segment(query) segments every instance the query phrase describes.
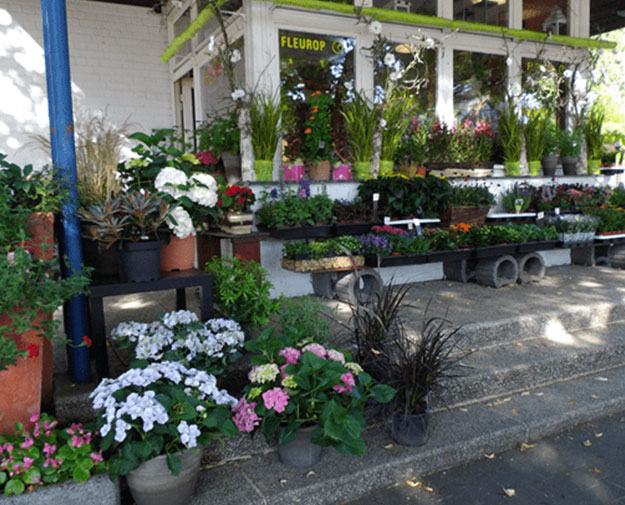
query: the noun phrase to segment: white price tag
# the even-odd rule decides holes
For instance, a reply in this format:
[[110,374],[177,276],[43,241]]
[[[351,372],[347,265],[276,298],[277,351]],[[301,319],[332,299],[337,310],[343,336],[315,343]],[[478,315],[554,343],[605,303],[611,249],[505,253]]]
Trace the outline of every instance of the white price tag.
[[555,208],[554,211],[554,215],[559,216],[560,214],[560,208]]
[[537,214],[537,220],[543,220],[545,217],[545,213],[546,212],[542,211]]
[[415,227],[419,227],[421,226],[421,222],[420,219],[414,219],[413,222],[415,226]]
[[372,197],[373,197],[373,202],[378,202],[380,198],[380,194],[378,193],[374,193]]

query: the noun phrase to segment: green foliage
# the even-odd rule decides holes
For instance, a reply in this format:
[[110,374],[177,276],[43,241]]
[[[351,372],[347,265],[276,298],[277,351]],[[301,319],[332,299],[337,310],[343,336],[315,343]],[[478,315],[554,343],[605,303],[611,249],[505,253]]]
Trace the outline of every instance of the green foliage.
[[566,129],[559,130],[558,141],[559,150],[561,156],[576,157],[580,155],[581,150],[580,133],[577,131],[570,131]]
[[600,160],[603,152],[604,141],[602,131],[605,118],[605,109],[599,103],[595,103],[590,109],[588,115],[583,124],[583,129],[587,145],[588,159],[591,160]]
[[513,103],[507,103],[500,112],[499,121],[499,139],[503,152],[504,160],[508,162],[516,162],[520,161],[524,129],[523,124],[518,115]]
[[360,199],[365,202],[371,202],[374,193],[378,193],[380,197],[378,205],[381,214],[395,218],[438,217],[448,208],[451,192],[451,184],[445,179],[433,176],[419,177],[408,179],[397,175],[397,177],[383,177],[361,183],[358,190]]
[[625,209],[625,188],[622,184],[617,187],[612,189],[608,201],[609,205],[616,207]]
[[[32,416],[28,428],[18,424],[16,435],[0,435],[0,447],[4,448],[0,465],[0,493],[6,496],[17,495],[43,486],[62,483],[71,480],[78,483],[84,482],[94,475],[103,473],[106,468],[101,455],[95,444],[95,435],[79,424],[73,424],[67,429],[57,428],[57,421],[45,414],[40,417]],[[17,466],[21,471],[13,471]]]
[[493,150],[493,132],[491,124],[481,119],[476,122],[468,118],[452,129],[437,119],[430,127],[428,150],[430,161],[438,163],[456,163],[485,164],[491,161]]
[[262,206],[256,213],[259,224],[269,229],[276,229],[299,226],[332,224],[334,222],[333,211],[334,202],[324,193],[308,197],[304,197],[297,193],[289,191],[278,195],[270,193],[264,193],[260,199]]
[[252,142],[255,159],[260,160],[273,160],[278,144],[280,134],[279,129],[281,114],[281,107],[272,98],[260,95],[253,97],[250,109],[250,121],[252,133]]
[[395,155],[395,160],[399,163],[415,163],[422,165],[428,161],[429,135],[429,123],[425,122],[420,122],[415,118],[413,118],[401,140],[397,148]]
[[586,209],[585,214],[595,217],[599,219],[597,231],[601,233],[620,232],[625,232],[625,210],[621,208],[595,208],[593,209]]
[[267,271],[258,263],[251,260],[245,261],[234,258],[216,258],[207,263],[206,269],[213,277],[213,290],[215,303],[223,316],[235,320],[245,328],[252,328],[256,329],[264,326],[269,322],[270,316],[278,309],[278,302],[270,298],[272,285],[268,278]]
[[200,128],[199,135],[199,147],[200,151],[210,151],[214,156],[219,157],[225,152],[235,154],[239,154],[240,140],[240,131],[238,127],[237,114],[235,109],[224,115],[216,117],[205,124]]
[[335,239],[322,240],[318,240],[307,242],[297,242],[291,241],[286,243],[284,247],[284,256],[289,259],[296,260],[316,260],[331,257],[362,254],[362,244],[356,237],[350,236],[342,236]]
[[547,136],[548,118],[547,111],[540,109],[531,109],[525,112],[527,120],[524,127],[524,133],[527,157],[528,161],[537,161],[542,159],[547,152]]
[[329,341],[332,335],[330,324],[327,312],[328,310],[327,306],[318,299],[307,297],[301,298],[287,298],[280,300],[280,304],[276,314],[276,320],[280,334],[290,342],[296,345],[299,341],[308,343],[313,342],[324,343]]
[[356,94],[353,100],[343,104],[341,113],[344,119],[350,147],[352,154],[353,160],[357,162],[370,162],[373,156],[373,140],[376,126],[379,120],[379,109],[370,105],[366,97],[360,94]]
[[607,188],[578,184],[562,184],[558,185],[548,185],[533,189],[533,205],[539,211],[550,211],[558,208],[564,211],[579,211],[588,207],[599,207],[604,205],[608,202],[609,192]]
[[487,186],[473,185],[468,185],[464,186],[452,186],[450,200],[450,204],[455,207],[480,207],[493,205],[495,201],[494,196],[489,191]]
[[385,125],[382,131],[382,141],[381,160],[394,160],[403,136],[414,115],[417,111],[418,106],[414,94],[395,88],[388,95],[386,99],[383,114]]

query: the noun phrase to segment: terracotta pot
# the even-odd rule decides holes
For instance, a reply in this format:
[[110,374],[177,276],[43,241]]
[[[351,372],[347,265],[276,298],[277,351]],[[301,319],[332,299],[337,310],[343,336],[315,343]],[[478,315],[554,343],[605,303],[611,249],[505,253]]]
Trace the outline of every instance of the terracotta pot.
[[188,270],[194,267],[196,244],[196,237],[192,236],[182,239],[172,235],[169,243],[161,249],[161,271],[165,272],[169,271]]
[[[20,350],[26,350],[32,345],[35,350],[32,357],[27,356],[18,359],[15,365],[11,366],[5,371],[0,372],[0,433],[12,433],[17,422],[27,424],[31,415],[40,413],[42,394],[42,372],[44,351],[42,347],[42,338],[36,328],[44,318],[45,314],[40,314],[33,322],[30,329],[20,334],[11,335]],[[0,325],[11,326],[11,318],[4,313],[0,318]]]
[[310,164],[309,169],[310,179],[316,181],[326,181],[330,180],[332,167],[330,160],[322,160]]
[[35,258],[49,261],[53,259],[54,255],[54,215],[50,212],[46,213],[42,212],[34,212],[29,215],[27,220],[26,227],[27,232],[30,236],[29,245]]

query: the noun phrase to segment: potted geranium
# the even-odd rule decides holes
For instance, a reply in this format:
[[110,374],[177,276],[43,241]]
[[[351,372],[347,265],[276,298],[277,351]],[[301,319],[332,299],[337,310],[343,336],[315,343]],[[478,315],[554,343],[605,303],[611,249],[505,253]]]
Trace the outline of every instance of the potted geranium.
[[326,181],[330,179],[332,164],[330,159],[332,154],[332,135],[331,108],[333,104],[332,97],[319,91],[312,92],[308,98],[309,110],[309,114],[304,124],[304,156],[309,165],[309,174],[311,180],[315,180]]
[[[59,427],[57,421],[48,415],[33,414],[23,425],[18,425],[15,435],[0,435],[0,495],[12,497],[7,500],[9,504],[25,505],[32,500],[41,503],[62,503],[68,505],[81,505],[86,498],[79,485],[93,478],[92,484],[87,492],[98,492],[99,503],[106,505],[116,505],[119,501],[119,490],[117,484],[104,477],[96,477],[106,472],[106,462],[97,447],[97,434],[87,430],[81,423],[74,423],[65,428]],[[33,499],[32,494],[38,495]]]
[[120,276],[128,282],[139,282],[157,279],[160,277],[161,253],[161,241],[157,233],[169,215],[169,207],[156,195],[146,191],[138,192],[124,193],[101,204],[95,204],[81,211],[81,216],[86,222],[89,235],[107,247],[118,245],[120,257]]
[[219,193],[218,206],[222,214],[222,219],[220,224],[220,228],[228,233],[235,234],[247,234],[251,233],[253,220],[253,215],[251,208],[256,200],[255,196],[251,188],[245,186],[233,185],[219,187]]
[[112,478],[125,475],[132,495],[137,505],[152,505],[156,504],[185,505],[189,503],[193,494],[199,473],[202,453],[200,447],[205,443],[236,434],[236,429],[230,418],[229,408],[236,404],[236,399],[217,387],[215,377],[203,371],[186,367],[180,363],[166,361],[148,364],[145,368],[133,368],[116,378],[103,380],[91,395],[100,433],[103,438],[102,447],[109,458],[109,472]]
[[374,384],[370,376],[356,363],[350,362],[348,355],[317,343],[279,347],[273,341],[271,346],[261,347],[260,354],[253,359],[254,366],[249,373],[250,384],[246,387],[244,396],[234,408],[234,423],[241,432],[252,432],[258,425],[269,442],[278,442],[278,456],[284,464],[299,468],[307,468],[319,462],[323,447],[332,447],[343,453],[361,456],[365,453],[365,444],[361,436],[366,424],[364,408],[370,400],[385,404],[393,398],[394,390],[386,385]]
[[253,97],[251,104],[250,113],[252,141],[255,159],[254,166],[257,181],[269,181],[273,180],[273,161],[280,137],[279,128],[281,117],[281,113],[280,106],[274,102],[272,98],[261,96]]

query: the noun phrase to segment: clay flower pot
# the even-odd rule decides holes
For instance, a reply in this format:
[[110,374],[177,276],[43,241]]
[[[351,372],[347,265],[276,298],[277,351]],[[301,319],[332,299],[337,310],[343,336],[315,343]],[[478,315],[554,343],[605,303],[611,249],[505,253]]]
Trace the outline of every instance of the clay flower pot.
[[29,215],[26,224],[27,233],[30,235],[29,246],[35,258],[49,261],[53,259],[54,255],[54,215],[50,212],[34,212]]
[[161,271],[165,272],[170,271],[188,270],[193,268],[194,264],[196,247],[196,236],[192,235],[184,239],[181,239],[172,234],[169,243],[164,246],[161,250]]
[[[15,365],[9,366],[7,370],[0,372],[0,433],[12,433],[15,428],[15,423],[27,424],[30,417],[34,414],[40,414],[42,396],[43,340],[37,328],[46,316],[41,312],[33,322],[30,329],[22,333],[10,335],[16,341],[18,349],[27,351],[27,357],[19,357]],[[3,313],[0,317],[0,326],[11,326],[11,318]]]
[[332,166],[330,160],[324,160],[311,163],[309,167],[310,179],[316,181],[326,181],[330,180]]

